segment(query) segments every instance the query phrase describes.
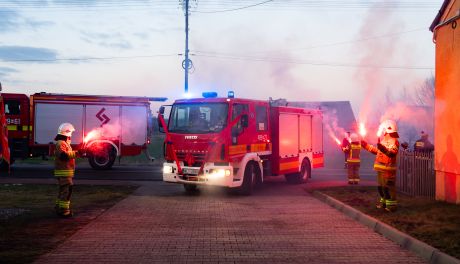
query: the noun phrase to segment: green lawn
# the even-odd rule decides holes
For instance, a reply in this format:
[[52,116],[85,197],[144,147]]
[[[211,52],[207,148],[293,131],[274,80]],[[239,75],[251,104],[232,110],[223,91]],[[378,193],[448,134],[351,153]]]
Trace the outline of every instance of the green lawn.
[[[138,187],[132,186],[107,186],[75,185],[72,200],[72,207],[76,216],[70,219],[63,219],[56,216],[54,210],[54,204],[57,193],[57,185],[39,185],[29,184],[25,185],[11,184],[1,184],[0,189],[0,263],[31,263],[39,256],[50,251],[74,233],[96,218],[103,212],[133,192]],[[21,214],[9,218],[5,217],[5,212],[12,212],[21,210]]]
[[382,221],[446,253],[460,259],[460,205],[451,204],[432,200],[424,198],[411,197],[403,195],[398,195],[399,207],[397,211],[393,213],[389,213],[383,210],[375,208],[378,196],[376,187],[346,186],[348,187],[337,187],[321,189],[318,190],[359,210],[364,213]]

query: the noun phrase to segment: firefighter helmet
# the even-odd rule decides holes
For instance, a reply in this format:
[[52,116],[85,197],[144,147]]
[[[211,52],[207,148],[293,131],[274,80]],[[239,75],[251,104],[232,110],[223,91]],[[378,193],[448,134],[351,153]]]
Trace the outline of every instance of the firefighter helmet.
[[352,133],[350,136],[351,142],[358,142],[359,141],[359,137],[356,133]]
[[385,135],[386,134],[390,134],[392,137],[399,138],[399,136],[397,132],[397,125],[395,121],[391,120],[386,120],[381,123],[381,125],[382,129]]
[[69,137],[71,137],[73,131],[74,133],[75,129],[73,125],[69,123],[63,123],[59,126],[58,130],[58,134],[63,135]]

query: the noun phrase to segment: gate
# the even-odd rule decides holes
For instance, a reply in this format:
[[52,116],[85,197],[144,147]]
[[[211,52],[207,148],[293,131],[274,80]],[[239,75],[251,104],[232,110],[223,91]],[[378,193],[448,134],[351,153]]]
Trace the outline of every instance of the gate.
[[401,151],[398,156],[398,168],[397,187],[399,192],[411,196],[421,196],[435,199],[435,185],[434,156],[434,152],[423,152]]

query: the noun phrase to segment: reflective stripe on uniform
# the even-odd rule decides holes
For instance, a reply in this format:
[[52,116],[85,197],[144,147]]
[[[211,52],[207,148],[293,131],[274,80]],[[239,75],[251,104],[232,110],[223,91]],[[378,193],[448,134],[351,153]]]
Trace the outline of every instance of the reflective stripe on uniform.
[[374,169],[377,170],[393,171],[396,171],[396,166],[388,166],[380,164],[375,163],[374,165]]
[[387,201],[386,199],[386,205],[389,206],[395,206],[399,203],[395,200],[388,199]]
[[76,151],[70,151],[68,155],[69,157],[69,159],[75,159],[76,157]]
[[347,159],[347,162],[356,163],[360,163],[360,159]]
[[70,177],[74,176],[74,170],[70,169],[71,170],[54,170],[54,176],[57,177]]
[[70,201],[58,200],[57,201],[57,206],[62,209],[69,209],[70,207]]

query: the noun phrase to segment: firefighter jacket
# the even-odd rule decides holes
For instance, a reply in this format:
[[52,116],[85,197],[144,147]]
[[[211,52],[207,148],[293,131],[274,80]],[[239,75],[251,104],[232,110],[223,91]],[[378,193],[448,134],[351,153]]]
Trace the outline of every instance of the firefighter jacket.
[[[346,153],[348,153],[350,150],[350,144],[351,140],[348,138],[344,138],[342,141],[342,142],[341,146],[343,151]],[[347,150],[344,149],[348,148],[347,149]]]
[[377,147],[367,143],[363,142],[362,143],[363,148],[376,155],[376,158],[374,164],[374,170],[379,171],[396,171],[397,167],[397,156],[399,149],[399,141],[395,138],[388,138],[390,139],[385,139],[380,142]]
[[432,143],[426,138],[424,138],[422,137],[414,143],[414,151],[423,152],[430,152],[434,150],[434,147]]
[[57,140],[55,147],[55,162],[54,177],[74,177],[76,151],[73,151],[69,143],[63,140]]
[[347,153],[347,163],[351,163],[358,164],[360,163],[360,158],[361,144],[358,142],[351,142],[350,144],[342,148],[343,152]]

